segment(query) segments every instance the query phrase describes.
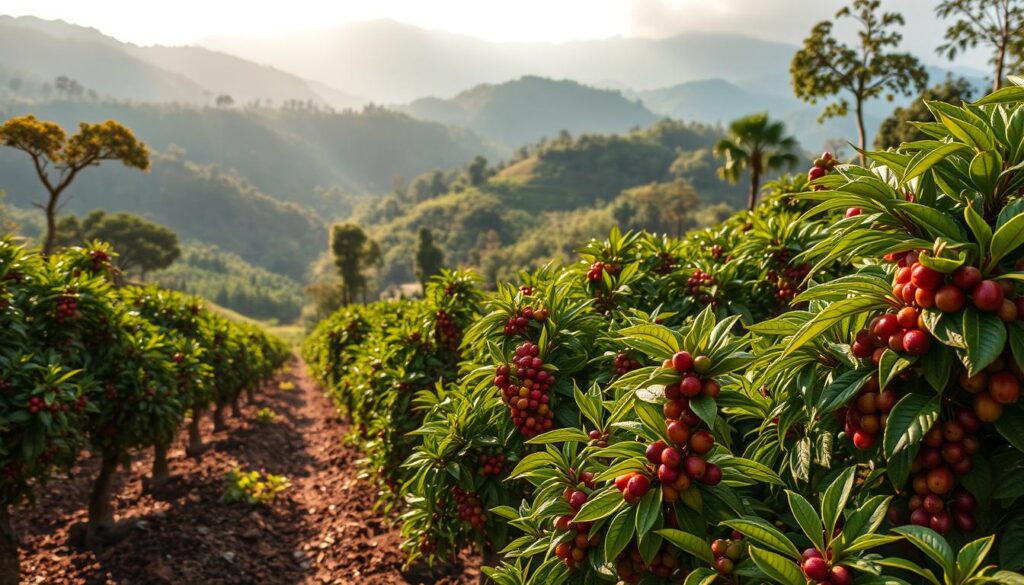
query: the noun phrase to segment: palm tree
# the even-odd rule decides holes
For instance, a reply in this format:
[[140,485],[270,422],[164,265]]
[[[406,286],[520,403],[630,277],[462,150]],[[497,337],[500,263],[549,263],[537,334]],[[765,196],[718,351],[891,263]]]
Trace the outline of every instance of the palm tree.
[[766,172],[784,167],[793,168],[799,161],[797,154],[798,144],[794,138],[785,134],[785,125],[781,122],[770,121],[767,113],[758,113],[735,120],[729,126],[728,136],[722,139],[715,145],[714,152],[717,157],[724,158],[724,163],[718,170],[718,176],[734,184],[739,180],[744,171],[750,171],[750,190],[747,209],[753,210],[756,203],[762,177]]

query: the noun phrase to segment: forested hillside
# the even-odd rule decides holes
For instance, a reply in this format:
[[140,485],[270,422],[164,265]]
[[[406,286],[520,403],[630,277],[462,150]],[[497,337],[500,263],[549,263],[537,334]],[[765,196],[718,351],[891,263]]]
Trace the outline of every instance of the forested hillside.
[[483,84],[461,92],[449,99],[432,97],[419,99],[399,109],[417,118],[466,128],[487,139],[509,149],[555,136],[562,130],[575,134],[580,132],[601,133],[626,132],[635,127],[648,127],[660,118],[638,102],[627,99],[618,91],[595,89],[570,80],[556,80],[534,76],[525,76],[519,79],[499,84]]
[[[383,250],[383,268],[379,277],[381,287],[411,281],[416,234],[421,227],[433,230],[449,264],[477,266],[489,280],[515,266],[536,267],[552,259],[565,260],[580,242],[604,232],[617,222],[624,226],[672,229],[677,227],[662,219],[666,212],[657,206],[681,207],[682,227],[690,227],[698,218],[711,220],[721,210],[742,206],[744,188],[727,184],[717,177],[711,149],[721,135],[719,129],[665,120],[649,128],[622,135],[584,135],[574,138],[568,135],[530,147],[520,148],[510,160],[495,168],[469,168],[455,174],[431,173],[415,179],[407,188],[359,207],[354,219],[368,228]],[[703,208],[701,204],[716,206],[718,210]]]

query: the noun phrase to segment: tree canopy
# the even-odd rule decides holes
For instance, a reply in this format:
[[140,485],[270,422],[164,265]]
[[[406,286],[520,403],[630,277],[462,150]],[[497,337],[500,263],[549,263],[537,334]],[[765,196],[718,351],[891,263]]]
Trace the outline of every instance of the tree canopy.
[[365,293],[369,281],[365,271],[378,264],[381,257],[380,249],[376,242],[368,237],[361,227],[351,222],[346,222],[332,226],[330,238],[331,249],[334,257],[334,262],[342,282],[342,297],[345,304],[354,302],[358,293]]
[[[886,94],[912,95],[923,90],[927,83],[928,75],[918,59],[911,54],[891,51],[900,45],[903,36],[894,29],[904,24],[903,16],[890,12],[879,13],[880,0],[854,0],[852,4],[837,11],[836,19],[851,18],[860,26],[857,45],[849,46],[839,41],[833,34],[834,21],[822,21],[815,25],[801,48],[794,56],[790,69],[793,88],[797,98],[813,104],[828,98],[834,98],[823,110],[820,119],[846,116],[852,107],[857,125],[861,150],[866,149],[866,135],[863,112],[865,102]],[[861,153],[861,165],[866,163]]]
[[95,210],[80,219],[73,215],[65,216],[58,222],[57,246],[81,245],[98,240],[111,244],[117,253],[115,261],[119,269],[123,272],[138,270],[143,277],[148,272],[169,267],[181,254],[177,234],[169,228],[134,214],[123,212],[108,214],[103,210]]
[[942,18],[956,18],[945,33],[945,42],[937,48],[937,52],[952,60],[961,52],[983,45],[992,51],[990,62],[993,66],[993,89],[998,91],[1002,86],[1007,59],[1012,55],[1024,57],[1024,0],[943,0],[935,7],[936,14]]
[[972,95],[972,90],[968,81],[963,78],[953,79],[949,78],[941,84],[927,89],[913,102],[907,106],[896,108],[892,114],[883,121],[874,140],[874,148],[881,150],[898,147],[902,143],[930,138],[910,122],[927,122],[932,120],[932,114],[924,103],[936,100],[948,103],[958,103],[970,100]]
[[36,204],[45,210],[47,221],[47,230],[42,251],[46,256],[52,253],[56,239],[56,218],[60,196],[83,169],[111,160],[119,160],[126,166],[146,171],[149,167],[149,152],[145,145],[136,139],[131,130],[112,120],[96,124],[81,122],[77,133],[69,137],[61,126],[53,122],[39,120],[30,115],[10,119],[0,126],[0,144],[25,152],[31,158],[37,175],[49,195],[46,204]]
[[440,273],[443,266],[444,258],[443,251],[435,244],[432,231],[425,227],[421,227],[418,233],[418,242],[415,259],[415,270],[417,277],[426,290],[426,284],[432,276]]
[[798,144],[795,138],[786,135],[785,125],[781,122],[770,120],[767,113],[758,113],[735,120],[729,126],[728,135],[717,143],[714,148],[715,155],[725,160],[718,170],[719,176],[732,183],[736,183],[745,171],[750,174],[750,188],[748,200],[748,209],[753,210],[755,206],[762,179],[765,173],[785,167],[793,168],[798,162]]

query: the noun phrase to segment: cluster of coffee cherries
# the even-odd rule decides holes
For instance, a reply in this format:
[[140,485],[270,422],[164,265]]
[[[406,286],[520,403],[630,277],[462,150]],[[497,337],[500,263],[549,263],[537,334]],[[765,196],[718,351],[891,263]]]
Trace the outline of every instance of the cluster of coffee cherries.
[[847,567],[830,563],[832,556],[830,550],[828,554],[829,559],[824,558],[820,551],[813,547],[803,550],[801,568],[805,576],[810,580],[820,585],[853,585],[853,574]]
[[496,454],[489,454],[481,453],[478,457],[479,470],[481,475],[498,475],[502,473],[506,458],[504,454],[500,453]]
[[773,270],[768,272],[767,277],[769,281],[774,283],[776,288],[775,298],[778,303],[787,303],[793,299],[800,291],[800,284],[810,271],[811,265],[806,263],[802,263],[794,267],[786,266],[782,267],[780,271]]
[[873,364],[878,365],[886,348],[896,352],[912,355],[923,355],[931,348],[931,338],[922,321],[920,311],[915,307],[907,306],[894,313],[887,313],[875,317],[869,324],[868,328],[858,332],[850,348],[855,357],[862,359],[870,358]]
[[639,361],[633,358],[631,358],[627,352],[624,351],[617,354],[614,359],[614,367],[616,375],[620,376],[625,374],[640,367]]
[[35,414],[43,410],[49,410],[49,407],[47,407],[42,397],[31,396],[28,401],[27,407],[30,413]]
[[615,487],[623,496],[626,502],[631,503],[637,502],[647,494],[650,488],[650,479],[642,473],[638,472],[629,472],[615,478],[614,483]]
[[717,572],[723,575],[727,575],[733,572],[736,563],[738,563],[743,556],[745,543],[740,539],[715,539],[711,545],[711,549],[714,559],[714,567]]
[[[565,563],[569,568],[573,568],[586,559],[588,549],[600,543],[600,534],[589,534],[592,523],[574,523],[572,520],[575,515],[588,500],[588,496],[585,491],[573,488],[567,488],[563,494],[563,497],[573,510],[573,514],[562,515],[555,519],[554,525],[556,532],[574,532],[572,538],[556,546],[555,555]],[[593,488],[593,473],[583,472],[580,478],[587,487]]]
[[637,583],[648,573],[661,578],[671,577],[681,566],[679,549],[665,545],[655,554],[650,563],[645,563],[637,547],[633,545],[627,551],[623,551],[616,559],[616,566],[617,576],[627,583],[633,584]]
[[88,253],[92,266],[92,270],[98,270],[106,268],[109,264],[111,259],[109,254],[102,250],[92,250]]
[[595,261],[590,267],[586,275],[589,282],[596,282],[602,279],[603,272],[607,272],[612,275],[616,274],[621,271],[621,265],[616,263],[608,263],[600,261]]
[[[911,467],[913,493],[908,503],[911,514],[909,519],[912,524],[929,527],[941,534],[947,534],[953,527],[962,532],[972,532],[977,525],[973,514],[976,504],[970,493],[956,489],[956,476],[966,475],[973,467],[972,455],[980,449],[980,443],[975,435],[982,423],[970,409],[958,409],[953,420],[937,423],[925,434],[922,446]],[[950,502],[944,501],[949,496]]]
[[527,341],[517,347],[511,365],[502,365],[497,368],[494,384],[502,391],[503,401],[509,406],[513,421],[523,435],[529,437],[537,435],[552,428],[554,412],[549,405],[548,391],[555,382],[555,378],[543,369],[544,363],[539,356],[539,346]]
[[541,322],[547,319],[549,313],[547,309],[542,309],[534,310],[533,307],[528,306],[519,311],[516,315],[510,316],[504,327],[504,334],[507,336],[512,336],[524,333],[526,331],[530,321],[533,320]]
[[844,424],[844,430],[858,449],[865,450],[872,448],[877,438],[884,430],[888,416],[898,399],[898,393],[890,387],[880,391],[878,377],[873,375],[859,391],[855,398],[846,406],[837,411],[837,416]]
[[1010,280],[998,280],[984,279],[979,269],[973,266],[961,266],[949,275],[930,269],[919,262],[920,254],[917,250],[886,256],[899,265],[894,284],[894,293],[908,303],[914,302],[921,308],[934,307],[943,312],[949,313],[961,310],[969,301],[980,311],[994,313],[1005,322],[1011,322],[1024,316],[1024,297],[1017,297],[1015,284]]
[[661,252],[658,256],[658,265],[656,270],[658,274],[663,275],[670,274],[675,269],[677,260],[674,256],[667,252]]
[[715,464],[706,462],[704,457],[714,445],[715,441],[712,434],[702,430],[691,433],[690,427],[681,421],[672,420],[667,422],[667,433],[672,445],[662,440],[658,440],[648,445],[645,455],[649,462],[655,465],[656,474],[662,489],[662,498],[664,502],[673,503],[679,499],[681,493],[689,489],[692,481],[699,481],[707,485],[716,485],[722,481],[722,469]]
[[458,326],[450,315],[444,310],[438,310],[435,315],[435,326],[436,338],[439,344],[451,351],[456,351],[460,343],[461,332]]
[[[689,410],[688,399],[700,396],[715,398],[720,392],[720,384],[712,377],[701,377],[711,370],[713,364],[710,358],[704,355],[693,357],[688,351],[680,351],[664,361],[661,367],[674,370],[682,375],[680,382],[666,385],[665,390],[666,402],[664,408],[666,418],[677,420],[694,420],[690,418],[681,418],[681,414]],[[692,425],[697,423],[687,423]]]
[[591,446],[595,446],[599,448],[603,448],[608,446],[608,441],[610,434],[606,431],[592,430],[587,434],[590,440],[589,443]]
[[[825,176],[836,166],[839,164],[831,152],[826,151],[817,159],[813,160],[813,165],[807,174],[808,180],[813,181]],[[814,186],[813,190],[823,190],[824,186]]]
[[724,252],[724,250],[722,246],[718,244],[713,244],[710,249],[710,254],[713,259],[719,260]]
[[694,271],[693,275],[688,278],[687,283],[687,290],[689,295],[704,303],[710,302],[713,299],[707,291],[714,285],[714,279],[710,274],[698,268]]
[[966,371],[960,373],[959,382],[963,389],[974,395],[973,402],[974,413],[984,422],[996,422],[1002,415],[1004,406],[1014,404],[1019,401],[1021,389],[1021,380],[1024,376],[1013,356],[999,357],[981,372],[973,376],[969,376]]
[[457,515],[459,519],[471,525],[474,530],[481,530],[486,526],[487,520],[487,515],[483,508],[482,502],[477,494],[468,492],[457,486],[452,490],[457,506]]
[[59,324],[63,324],[67,320],[74,320],[78,318],[77,310],[78,306],[76,298],[70,293],[58,297],[56,301],[56,320]]

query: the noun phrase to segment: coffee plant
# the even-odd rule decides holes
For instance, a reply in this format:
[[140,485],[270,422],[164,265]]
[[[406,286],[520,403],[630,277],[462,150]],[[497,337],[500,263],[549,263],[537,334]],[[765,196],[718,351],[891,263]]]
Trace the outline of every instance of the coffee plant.
[[[212,400],[215,380],[224,376],[240,376],[238,383],[252,389],[287,359],[287,347],[254,328],[233,323],[203,309],[199,299],[155,288],[117,288],[118,276],[112,262],[116,253],[103,243],[69,249],[46,258],[8,238],[0,239],[0,493],[0,582],[18,582],[17,550],[8,515],[13,507],[31,498],[41,484],[68,470],[86,447],[101,461],[88,506],[87,540],[101,537],[114,526],[112,491],[114,474],[135,449],[154,447],[153,486],[167,478],[166,451],[188,411],[197,418]],[[231,372],[211,359],[215,330],[229,331],[245,340],[241,351],[233,357]]]
[[[774,181],[760,207],[679,239],[616,231],[581,248],[578,263],[567,267],[547,266],[483,298],[467,275],[460,314],[439,305],[436,281],[424,299],[345,308],[320,325],[305,345],[306,358],[347,417],[383,485],[382,502],[399,513],[408,561],[448,562],[469,545],[483,553],[487,578],[502,585],[565,583],[778,583],[789,585],[1024,583],[1024,560],[1024,412],[1020,400],[1024,354],[1024,86],[1013,86],[970,104],[927,103],[935,121],[915,124],[929,138],[866,154],[871,166],[844,165],[825,152],[804,176]],[[423,343],[433,359],[411,359]]]

